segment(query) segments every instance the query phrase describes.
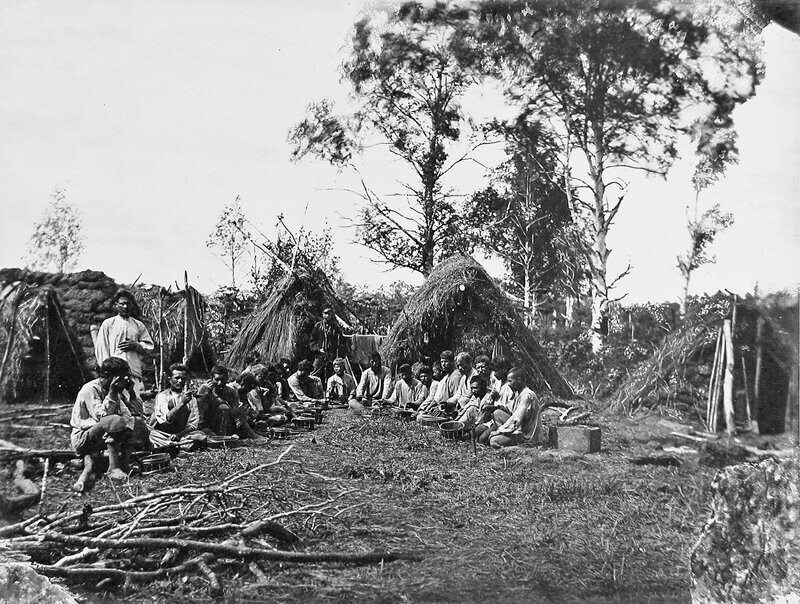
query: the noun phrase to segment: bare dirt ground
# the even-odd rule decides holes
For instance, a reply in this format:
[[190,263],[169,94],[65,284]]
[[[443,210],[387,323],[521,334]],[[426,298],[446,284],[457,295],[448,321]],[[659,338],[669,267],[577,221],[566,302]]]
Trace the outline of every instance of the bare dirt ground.
[[[174,471],[135,477],[121,487],[103,478],[89,494],[79,495],[69,490],[79,470],[68,465],[57,467],[49,479],[44,511],[79,510],[86,503],[101,505],[160,488],[189,484],[204,484],[275,458],[290,444],[295,445],[287,458],[303,463],[278,470],[260,498],[297,498],[299,503],[321,484],[337,493],[337,514],[298,516],[287,519],[286,526],[302,539],[294,549],[309,552],[360,552],[376,549],[418,553],[420,561],[399,561],[368,565],[261,563],[267,579],[258,580],[234,559],[222,567],[223,602],[365,601],[370,602],[550,602],[583,601],[604,602],[689,601],[690,575],[689,558],[707,515],[707,488],[718,466],[738,461],[723,453],[693,448],[669,449],[691,443],[669,434],[680,427],[674,420],[656,415],[633,419],[614,416],[594,416],[603,433],[602,452],[585,456],[532,447],[497,452],[466,442],[448,442],[429,429],[391,419],[356,416],[351,411],[334,410],[314,432],[262,445],[184,454],[174,461]],[[96,587],[95,583],[63,583],[84,601],[177,602],[214,601],[202,576],[191,575],[129,586]],[[69,447],[68,408],[28,429],[22,420],[0,420],[0,437],[23,446],[61,448]],[[261,505],[256,497],[248,505]]]

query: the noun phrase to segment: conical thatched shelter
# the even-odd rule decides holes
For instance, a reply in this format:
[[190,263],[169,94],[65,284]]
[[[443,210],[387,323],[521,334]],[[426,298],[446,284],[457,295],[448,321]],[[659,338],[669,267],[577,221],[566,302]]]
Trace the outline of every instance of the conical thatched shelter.
[[259,352],[265,361],[276,361],[282,358],[297,360],[308,358],[311,332],[314,324],[322,318],[322,309],[332,307],[342,327],[348,328],[358,320],[336,294],[324,273],[317,269],[301,267],[285,277],[275,285],[273,292],[252,314],[245,322],[225,358],[225,364],[236,369],[242,368],[245,356],[254,350]]
[[67,396],[72,396],[85,379],[83,364],[79,352],[80,344],[71,337],[64,320],[64,313],[51,286],[36,287],[19,281],[0,285],[0,403],[7,404]]
[[426,281],[409,301],[384,342],[381,351],[387,362],[394,363],[401,359],[416,360],[423,354],[436,358],[442,350],[465,351],[473,355],[486,354],[491,357],[501,354],[510,360],[512,364],[524,367],[529,375],[532,387],[538,392],[551,393],[557,397],[574,398],[573,389],[552,366],[511,302],[481,265],[469,256],[459,255],[450,258],[436,266]]

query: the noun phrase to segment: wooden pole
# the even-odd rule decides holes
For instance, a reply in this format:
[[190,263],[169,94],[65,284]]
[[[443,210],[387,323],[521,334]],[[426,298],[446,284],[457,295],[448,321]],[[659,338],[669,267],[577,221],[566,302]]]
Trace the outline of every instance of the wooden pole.
[[740,358],[741,359],[742,371],[746,403],[745,410],[745,429],[750,431],[751,423],[751,408],[750,410],[751,400],[749,394],[748,382],[746,364],[745,358],[743,354]]
[[163,295],[164,291],[161,287],[159,290],[158,309],[158,321],[159,319],[158,327],[159,349],[158,375],[156,377],[156,387],[159,392],[162,386],[162,378],[164,370],[163,333],[162,329],[163,317]]
[[733,384],[734,356],[734,350],[732,336],[732,319],[724,319],[723,328],[723,335],[725,350],[723,389],[723,403],[726,427],[726,431],[729,435],[733,435],[735,430],[734,419]]
[[187,271],[184,271],[184,283],[185,287],[184,291],[185,295],[184,313],[184,349],[183,362],[185,365],[189,361],[188,338],[188,312],[189,292],[188,275]]
[[50,355],[51,351],[50,340],[50,323],[49,319],[50,311],[50,301],[48,301],[45,317],[45,332],[46,354],[45,381],[45,406],[49,405],[50,374],[50,366],[51,360]]
[[755,364],[754,387],[754,415],[758,418],[758,410],[761,404],[761,396],[760,389],[763,358],[763,344],[762,342],[763,330],[765,322],[763,316],[758,316],[756,326],[756,357]]
[[722,332],[719,328],[716,344],[709,385],[707,401],[707,409],[706,426],[708,431],[712,432],[716,431],[716,408],[714,404],[715,392],[716,394],[719,369],[721,360]]

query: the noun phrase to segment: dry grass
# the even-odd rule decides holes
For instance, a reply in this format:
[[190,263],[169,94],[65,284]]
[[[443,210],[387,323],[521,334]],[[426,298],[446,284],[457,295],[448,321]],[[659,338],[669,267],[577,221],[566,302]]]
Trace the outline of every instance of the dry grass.
[[[534,449],[520,449],[498,452],[479,447],[475,455],[470,442],[450,443],[428,429],[389,418],[361,418],[348,411],[333,411],[317,431],[297,438],[291,458],[302,462],[302,469],[286,468],[283,489],[264,491],[262,500],[249,502],[253,507],[276,501],[291,506],[320,496],[320,490],[356,490],[337,501],[343,512],[335,518],[315,517],[294,519],[286,525],[302,537],[301,551],[361,551],[384,549],[421,552],[422,562],[402,561],[370,566],[262,564],[268,581],[260,585],[236,563],[220,574],[228,602],[372,601],[389,602],[473,602],[491,600],[508,602],[689,600],[689,556],[706,516],[705,490],[714,471],[691,462],[678,467],[635,466],[628,456],[652,450],[668,440],[667,433],[654,440],[652,422],[643,427],[615,417],[603,422],[604,452],[595,455],[572,456]],[[52,478],[50,506],[80,506],[86,502],[99,503],[174,484],[201,483],[271,460],[286,444],[282,440],[265,447],[199,453],[178,461],[178,474],[159,474],[132,480],[128,487],[115,487],[104,479],[87,498],[68,493],[75,471],[67,469]],[[132,589],[125,597],[130,601],[210,602],[204,580],[192,577],[186,581],[167,580]],[[90,585],[74,587],[94,600],[104,596]],[[1,434],[0,438],[21,441],[19,430]],[[118,599],[122,590],[104,594]],[[324,482],[317,474],[337,479]]]

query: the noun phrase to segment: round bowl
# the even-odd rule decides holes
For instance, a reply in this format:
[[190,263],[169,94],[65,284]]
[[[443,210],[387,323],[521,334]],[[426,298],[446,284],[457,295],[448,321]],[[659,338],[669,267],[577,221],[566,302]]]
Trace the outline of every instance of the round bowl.
[[445,439],[450,440],[460,440],[464,436],[465,423],[458,421],[444,421],[439,426],[440,432]]
[[207,448],[217,449],[236,446],[241,444],[240,439],[235,436],[209,436],[206,440]]
[[439,427],[439,425],[447,420],[447,418],[440,417],[424,414],[420,414],[417,419],[422,426],[431,427]]
[[143,472],[155,472],[167,469],[171,466],[171,458],[169,453],[156,453],[158,454],[153,454],[143,457],[140,461]]
[[302,428],[308,430],[314,429],[316,421],[314,416],[298,415],[292,421],[293,425],[298,428]]

